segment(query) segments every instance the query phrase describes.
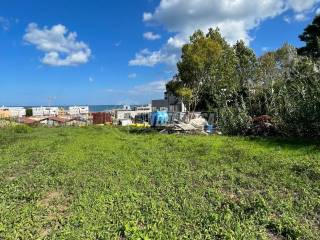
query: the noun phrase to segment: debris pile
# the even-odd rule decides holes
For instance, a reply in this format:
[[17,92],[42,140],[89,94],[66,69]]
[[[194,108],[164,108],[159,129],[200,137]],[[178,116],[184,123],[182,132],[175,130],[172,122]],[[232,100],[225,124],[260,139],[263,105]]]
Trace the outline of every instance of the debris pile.
[[184,119],[184,121],[174,120],[172,124],[167,125],[161,132],[162,133],[170,134],[171,133],[177,133],[198,134],[205,134],[205,135],[214,133],[213,132],[213,126],[208,124],[207,120],[201,116],[199,115],[197,116],[196,116],[190,120],[188,120]]
[[260,116],[253,118],[251,127],[250,127],[249,131],[249,135],[264,136],[270,136],[275,135],[276,131],[276,129],[272,123],[272,117],[268,115],[263,115],[261,116]]

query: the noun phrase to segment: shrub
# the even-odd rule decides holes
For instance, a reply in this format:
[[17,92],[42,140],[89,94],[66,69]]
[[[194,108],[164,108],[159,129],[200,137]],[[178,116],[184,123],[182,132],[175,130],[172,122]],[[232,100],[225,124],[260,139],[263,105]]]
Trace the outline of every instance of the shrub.
[[231,135],[243,135],[247,134],[251,124],[251,118],[248,114],[245,108],[241,107],[233,108],[228,107],[221,110],[219,119],[218,124],[221,130],[224,134]]
[[31,132],[31,128],[29,126],[25,125],[17,125],[12,127],[13,132],[18,133],[27,133]]

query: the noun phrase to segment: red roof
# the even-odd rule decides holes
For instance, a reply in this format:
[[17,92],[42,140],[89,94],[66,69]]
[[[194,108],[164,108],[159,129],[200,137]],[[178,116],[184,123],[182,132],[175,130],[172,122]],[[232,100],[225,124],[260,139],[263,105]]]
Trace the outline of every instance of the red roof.
[[29,124],[33,124],[41,121],[42,120],[37,120],[29,118],[24,118],[23,120],[22,118],[22,123]]
[[55,121],[61,123],[66,123],[71,121],[74,119],[69,119],[61,118],[52,116],[47,118],[49,120]]

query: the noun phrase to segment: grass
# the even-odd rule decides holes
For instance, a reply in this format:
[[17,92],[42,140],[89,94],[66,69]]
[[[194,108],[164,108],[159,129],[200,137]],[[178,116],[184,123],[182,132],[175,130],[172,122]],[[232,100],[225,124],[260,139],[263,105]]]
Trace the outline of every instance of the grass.
[[0,129],[0,239],[254,239],[320,239],[320,142],[271,139],[254,139],[233,137],[182,136],[151,134],[133,134],[124,130],[105,127],[91,127],[87,128],[72,128]]

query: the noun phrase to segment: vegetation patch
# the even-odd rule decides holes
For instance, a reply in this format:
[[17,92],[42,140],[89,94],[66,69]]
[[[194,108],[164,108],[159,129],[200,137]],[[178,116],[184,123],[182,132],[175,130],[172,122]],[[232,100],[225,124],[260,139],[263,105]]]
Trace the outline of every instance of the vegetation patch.
[[26,133],[14,133],[8,128],[0,132],[0,139],[10,139],[10,144],[0,145],[0,239],[176,239],[319,239],[320,180],[319,176],[320,162],[319,142],[270,138],[248,138],[240,137],[145,134],[135,133],[122,129],[107,127],[88,127],[84,128],[36,128]]

